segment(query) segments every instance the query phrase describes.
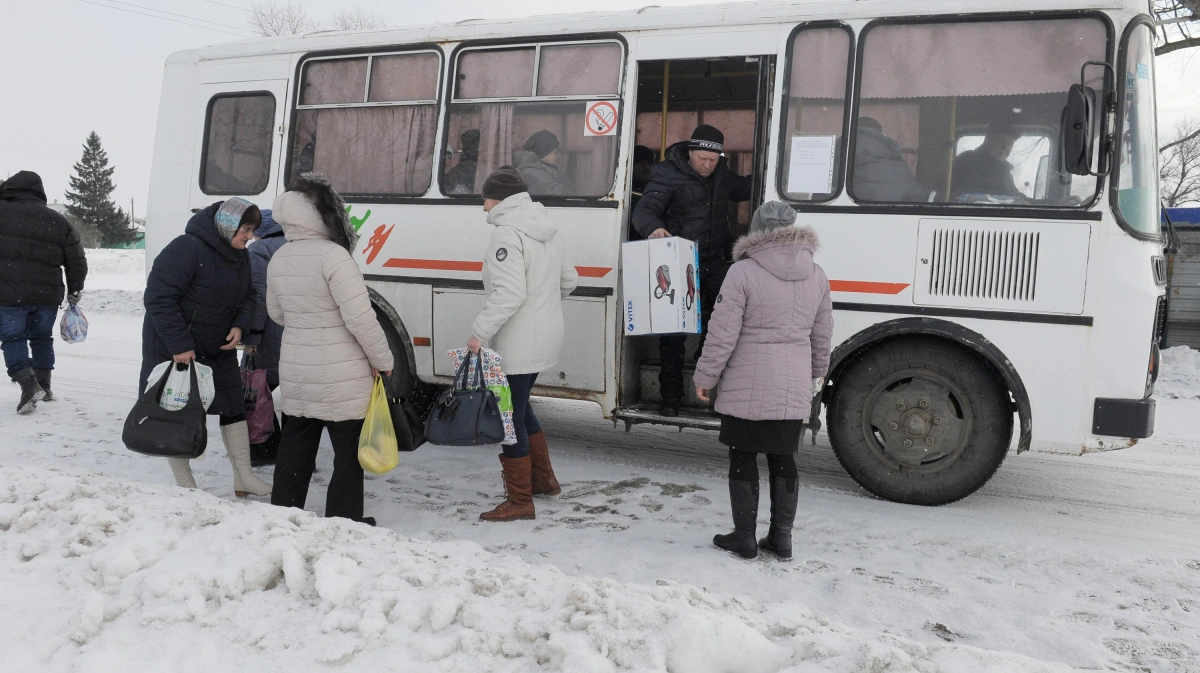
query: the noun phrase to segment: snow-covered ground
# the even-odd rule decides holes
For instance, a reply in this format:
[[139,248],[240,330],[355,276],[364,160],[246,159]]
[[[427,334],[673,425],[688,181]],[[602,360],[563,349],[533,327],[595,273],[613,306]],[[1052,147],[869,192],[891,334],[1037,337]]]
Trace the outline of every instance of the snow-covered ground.
[[[92,323],[87,343],[58,347],[57,402],[41,405],[33,417],[14,417],[15,389],[0,388],[0,642],[7,671],[349,670],[1022,671],[1081,669],[1200,672],[1200,353],[1175,348],[1163,354],[1156,436],[1128,450],[1080,456],[1012,455],[987,487],[960,503],[935,509],[897,505],[868,497],[840,470],[824,436],[800,454],[802,490],[793,562],[742,561],[710,547],[711,535],[729,528],[724,452],[712,434],[637,428],[627,436],[587,404],[537,399],[564,492],[560,498],[537,499],[537,521],[482,525],[477,514],[502,496],[495,450],[420,448],[389,475],[367,481],[367,511],[379,519],[378,530],[232,499],[230,468],[213,426],[210,455],[194,467],[203,492],[176,490],[164,462],[132,454],[120,445],[121,424],[134,396],[140,349],[140,253],[92,253],[88,258],[102,276],[91,281],[83,305]],[[308,507],[321,514],[331,458],[323,451]]]

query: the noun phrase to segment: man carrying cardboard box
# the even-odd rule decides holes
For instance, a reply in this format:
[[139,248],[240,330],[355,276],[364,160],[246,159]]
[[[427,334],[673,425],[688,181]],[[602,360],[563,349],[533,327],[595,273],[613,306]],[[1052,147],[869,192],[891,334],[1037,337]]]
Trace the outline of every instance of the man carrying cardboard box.
[[[694,130],[690,140],[677,143],[667,149],[665,160],[651,169],[649,182],[633,213],[633,225],[648,240],[676,236],[696,242],[700,262],[701,326],[705,329],[729,265],[732,242],[728,216],[730,202],[748,201],[751,197],[751,176],[738,176],[729,169],[727,160],[722,156],[724,137],[721,131],[711,126],[701,125]],[[677,416],[684,395],[683,370],[686,334],[660,336],[660,384],[662,399],[660,413],[665,416]]]

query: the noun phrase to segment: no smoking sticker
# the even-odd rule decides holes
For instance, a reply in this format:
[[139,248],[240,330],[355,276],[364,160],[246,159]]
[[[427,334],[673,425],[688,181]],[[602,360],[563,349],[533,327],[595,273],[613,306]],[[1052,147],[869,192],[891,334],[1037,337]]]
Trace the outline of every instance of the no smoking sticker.
[[595,101],[587,103],[585,115],[585,136],[615,136],[615,132],[618,122],[618,112],[615,103],[610,101]]

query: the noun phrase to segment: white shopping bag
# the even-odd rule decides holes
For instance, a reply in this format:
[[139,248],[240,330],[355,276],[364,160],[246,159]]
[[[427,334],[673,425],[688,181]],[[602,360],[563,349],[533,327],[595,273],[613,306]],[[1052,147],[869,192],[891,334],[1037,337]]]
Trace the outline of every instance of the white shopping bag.
[[[176,411],[182,409],[187,403],[191,393],[191,384],[190,371],[186,369],[180,371],[173,367],[174,363],[169,361],[161,363],[154,368],[147,379],[147,387],[152,386],[158,382],[168,366],[172,368],[160,402],[161,407],[170,411]],[[215,396],[215,385],[211,368],[197,362],[193,362],[196,372],[202,406],[207,411]]]

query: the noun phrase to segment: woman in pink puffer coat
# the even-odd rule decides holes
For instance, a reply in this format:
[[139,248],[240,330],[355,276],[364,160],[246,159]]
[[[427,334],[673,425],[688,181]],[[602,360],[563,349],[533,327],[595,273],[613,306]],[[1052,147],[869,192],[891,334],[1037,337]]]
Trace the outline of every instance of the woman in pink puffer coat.
[[[748,558],[755,558],[760,547],[784,559],[791,558],[791,532],[796,513],[798,493],[795,457],[803,427],[828,368],[833,324],[829,282],[823,270],[812,260],[819,243],[813,229],[794,227],[796,215],[790,206],[774,200],[759,207],[752,219],[750,233],[736,242],[732,266],[718,296],[694,379],[698,396],[705,401],[714,388],[717,394],[715,408],[722,418],[720,441],[730,447],[729,485],[735,532],[714,537],[714,545]],[[759,493],[757,453],[766,453],[770,472],[771,524],[767,537],[755,541]]]

